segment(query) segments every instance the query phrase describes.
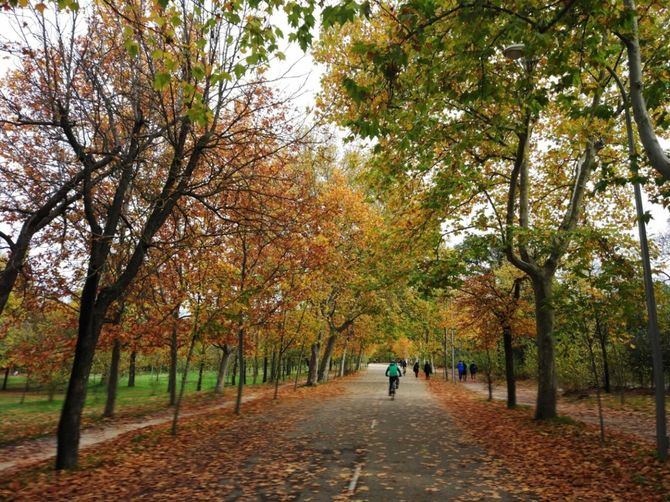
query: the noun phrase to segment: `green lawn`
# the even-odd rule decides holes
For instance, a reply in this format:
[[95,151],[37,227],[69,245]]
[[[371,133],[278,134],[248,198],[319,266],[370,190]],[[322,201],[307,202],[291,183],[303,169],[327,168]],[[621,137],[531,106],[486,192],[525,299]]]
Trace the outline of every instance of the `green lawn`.
[[[57,393],[50,403],[46,391],[28,392],[25,397],[25,401],[21,403],[22,391],[26,380],[21,376],[10,376],[8,390],[0,392],[0,445],[54,433],[64,397],[64,393]],[[142,415],[167,408],[169,396],[167,392],[168,374],[162,374],[158,376],[144,373],[136,376],[135,387],[131,388],[127,387],[127,376],[121,379],[118,389],[115,418],[124,418]],[[99,384],[99,377],[90,380],[83,420],[84,426],[100,422],[106,399],[106,387]],[[196,392],[197,371],[191,371],[188,376],[186,391],[186,403],[194,405],[203,402],[218,399],[212,392],[216,381],[216,371],[206,371],[203,375],[202,392]],[[233,391],[229,387],[224,393],[224,399],[229,399]],[[253,386],[253,379],[249,374],[247,378],[247,386]],[[178,389],[181,384],[181,373],[178,377]],[[230,377],[226,385],[230,386]]]

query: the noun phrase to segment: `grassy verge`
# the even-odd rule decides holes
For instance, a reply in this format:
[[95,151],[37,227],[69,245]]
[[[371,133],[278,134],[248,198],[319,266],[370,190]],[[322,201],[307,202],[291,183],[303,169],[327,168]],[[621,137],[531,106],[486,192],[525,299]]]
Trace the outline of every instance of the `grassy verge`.
[[[6,445],[55,433],[65,394],[56,394],[51,401],[45,392],[30,392],[25,395],[25,401],[21,402],[23,393],[16,390],[16,386],[7,391],[0,392],[0,446]],[[116,405],[115,420],[137,417],[168,409],[167,375],[137,374],[134,388],[127,387],[125,379],[119,384]],[[220,397],[213,394],[217,374],[212,371],[203,373],[202,391],[196,392],[197,371],[189,372],[185,395],[185,407],[192,407],[207,404]],[[84,427],[103,422],[102,414],[106,399],[106,387],[97,383],[89,385],[83,417]],[[229,388],[224,391],[227,398],[232,394],[234,389]],[[254,387],[253,380],[248,377],[246,386]],[[230,379],[226,384],[230,386]]]

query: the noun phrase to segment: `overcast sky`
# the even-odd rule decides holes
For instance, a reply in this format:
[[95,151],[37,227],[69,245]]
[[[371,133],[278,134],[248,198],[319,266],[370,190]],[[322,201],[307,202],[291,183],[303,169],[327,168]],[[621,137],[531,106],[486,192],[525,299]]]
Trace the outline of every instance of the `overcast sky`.
[[[276,77],[283,75],[289,75],[277,87],[284,92],[292,94],[297,93],[295,104],[298,111],[302,112],[313,107],[315,98],[320,88],[320,80],[324,70],[321,66],[316,64],[309,53],[305,53],[295,44],[285,43],[283,51],[287,57],[284,61],[274,60],[269,71],[269,76]],[[645,208],[652,213],[652,219],[648,225],[648,233],[652,236],[668,231],[668,211],[658,204],[651,204],[645,196]],[[9,16],[5,13],[0,13],[0,38],[6,38],[10,35]],[[7,60],[0,60],[0,74],[6,71],[8,64]],[[670,149],[670,141],[661,142]],[[633,199],[633,187],[630,188],[631,202]],[[340,131],[340,138],[344,137],[347,133]],[[280,20],[280,25],[286,24]],[[285,33],[290,32],[287,27]]]

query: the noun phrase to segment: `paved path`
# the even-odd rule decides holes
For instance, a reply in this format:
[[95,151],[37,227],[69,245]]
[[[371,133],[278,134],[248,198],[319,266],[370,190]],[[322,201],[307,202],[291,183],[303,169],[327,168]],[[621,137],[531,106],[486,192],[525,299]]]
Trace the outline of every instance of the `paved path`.
[[[57,439],[55,435],[50,435],[42,438],[24,441],[10,446],[0,447],[0,474],[31,465],[46,460],[53,459],[56,455]],[[122,423],[111,423],[107,425],[92,427],[82,430],[80,440],[80,448],[82,449],[111,440],[125,433],[173,421],[173,410],[169,409],[150,416],[146,416],[134,421]],[[229,397],[225,402],[191,411],[181,411],[180,418],[186,418],[201,414],[210,413],[214,410],[232,408],[234,404],[234,397]],[[248,402],[258,398],[257,393],[251,393],[242,397],[244,402]],[[233,396],[234,389],[229,389],[229,396]]]
[[488,457],[476,446],[466,439],[434,397],[430,394],[424,381],[409,374],[402,378],[396,399],[392,402],[387,394],[388,381],[384,375],[385,365],[371,365],[366,373],[346,384],[346,391],[343,395],[327,400],[306,419],[298,423],[293,433],[296,439],[309,445],[305,454],[318,453],[328,468],[323,470],[316,483],[311,483],[309,491],[301,493],[300,500],[332,500],[350,485],[354,499],[367,500],[421,501],[430,500],[514,500],[519,499],[497,488],[512,485]]

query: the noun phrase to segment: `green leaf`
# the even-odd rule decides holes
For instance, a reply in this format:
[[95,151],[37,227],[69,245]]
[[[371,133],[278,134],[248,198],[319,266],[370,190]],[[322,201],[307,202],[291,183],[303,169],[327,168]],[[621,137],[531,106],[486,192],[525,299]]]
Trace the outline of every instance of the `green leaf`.
[[160,72],[155,75],[154,81],[154,89],[159,91],[165,88],[169,84],[171,77],[170,73],[164,72]]

